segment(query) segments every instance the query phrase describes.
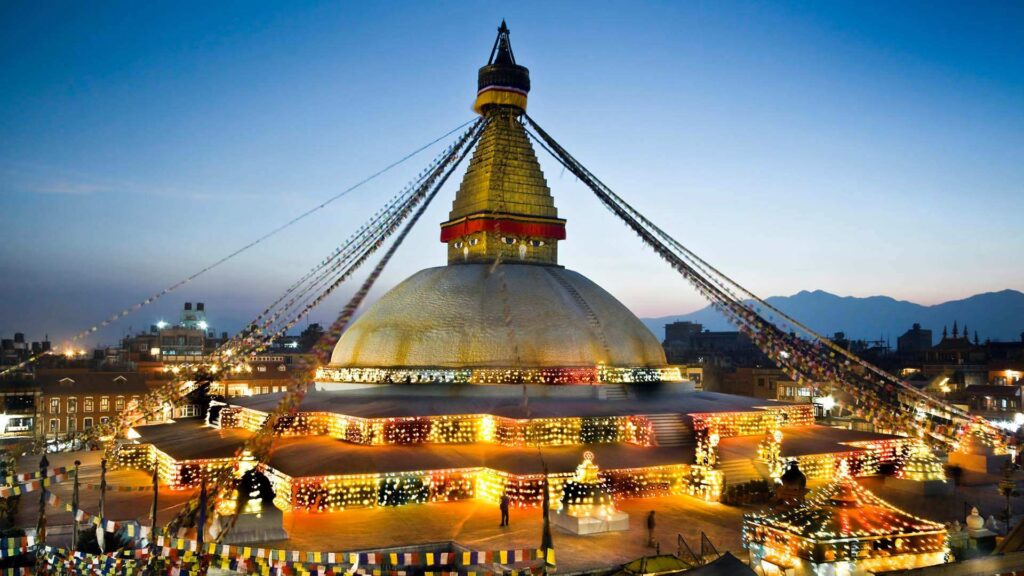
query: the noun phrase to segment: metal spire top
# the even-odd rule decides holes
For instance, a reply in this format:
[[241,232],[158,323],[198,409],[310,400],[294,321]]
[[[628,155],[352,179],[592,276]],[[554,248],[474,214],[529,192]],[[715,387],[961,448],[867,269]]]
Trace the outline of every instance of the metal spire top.
[[510,32],[504,18],[498,30],[498,35],[492,48],[492,51],[488,61],[488,65],[499,64],[515,64],[515,59],[511,48],[509,36]]

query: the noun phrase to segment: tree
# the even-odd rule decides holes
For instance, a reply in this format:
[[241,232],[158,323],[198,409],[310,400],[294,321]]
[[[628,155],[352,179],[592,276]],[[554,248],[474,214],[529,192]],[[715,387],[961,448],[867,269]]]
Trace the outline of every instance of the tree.
[[303,330],[299,338],[299,349],[304,352],[309,352],[324,333],[323,327],[318,323],[312,323]]

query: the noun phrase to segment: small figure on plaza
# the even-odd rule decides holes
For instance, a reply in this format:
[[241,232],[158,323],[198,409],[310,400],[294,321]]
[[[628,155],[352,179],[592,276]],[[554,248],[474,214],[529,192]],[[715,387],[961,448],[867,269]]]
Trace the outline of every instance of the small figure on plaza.
[[505,527],[509,526],[509,512],[510,500],[507,493],[503,493],[501,497],[499,505],[501,514],[501,522],[500,526]]
[[655,511],[651,510],[647,517],[648,543],[648,547],[655,547],[654,533],[656,524],[655,517]]

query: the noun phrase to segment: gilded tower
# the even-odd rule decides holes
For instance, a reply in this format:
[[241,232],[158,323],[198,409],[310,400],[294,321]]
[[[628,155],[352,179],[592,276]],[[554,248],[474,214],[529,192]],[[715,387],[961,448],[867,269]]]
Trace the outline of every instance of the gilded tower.
[[478,72],[478,93],[473,110],[489,119],[456,196],[448,220],[441,225],[441,241],[448,244],[448,264],[494,262],[499,256],[504,262],[557,265],[557,241],[565,239],[565,220],[558,218],[557,209],[521,119],[525,111],[530,84],[528,68],[516,64],[509,40],[509,30],[503,20],[487,64]]

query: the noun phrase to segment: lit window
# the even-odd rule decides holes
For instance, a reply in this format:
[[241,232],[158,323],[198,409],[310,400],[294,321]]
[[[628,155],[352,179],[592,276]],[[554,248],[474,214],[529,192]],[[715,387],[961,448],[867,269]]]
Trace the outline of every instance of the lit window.
[[258,372],[266,372],[266,366],[261,365],[257,367]]
[[121,411],[124,409],[125,405],[125,400],[123,396],[118,396],[115,400],[115,408],[117,411]]
[[77,429],[77,425],[76,418],[72,417],[67,418],[67,432],[75,432]]
[[285,372],[287,369],[285,365],[283,364],[282,364],[278,366],[277,370],[280,372]]
[[59,433],[59,420],[55,418],[51,418],[49,421],[49,433]]
[[84,412],[92,412],[94,409],[94,400],[91,396],[84,399]]
[[59,413],[60,402],[60,398],[50,398],[50,413],[56,414]]
[[83,420],[83,429],[87,430],[93,427],[93,418],[91,417],[85,417]]
[[77,412],[77,398],[67,398],[67,413],[72,414]]
[[110,409],[110,401],[108,397],[101,397],[99,406],[99,411],[104,412],[108,412]]

